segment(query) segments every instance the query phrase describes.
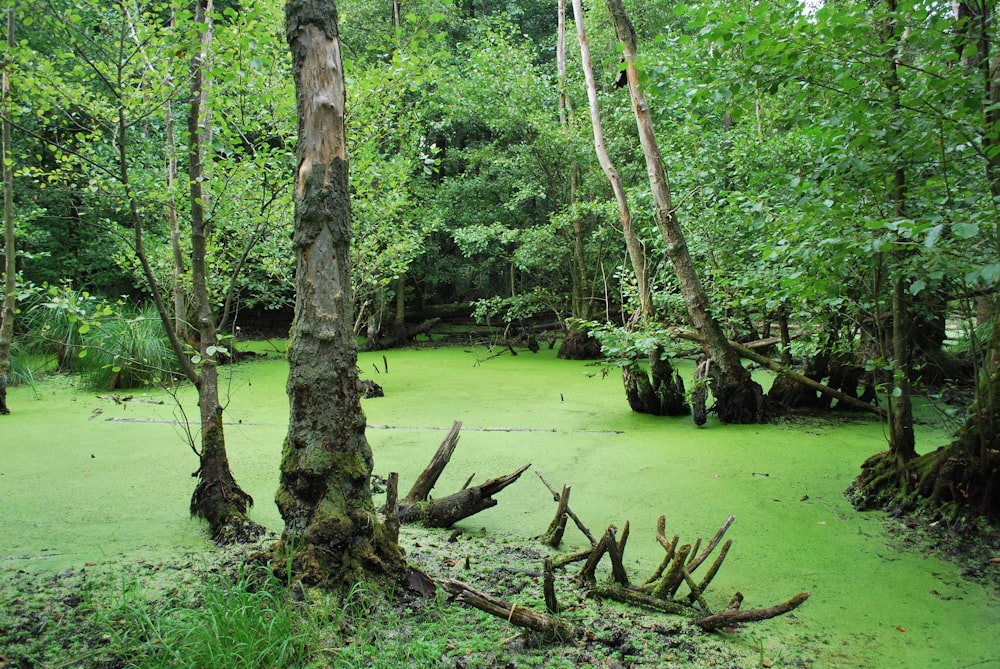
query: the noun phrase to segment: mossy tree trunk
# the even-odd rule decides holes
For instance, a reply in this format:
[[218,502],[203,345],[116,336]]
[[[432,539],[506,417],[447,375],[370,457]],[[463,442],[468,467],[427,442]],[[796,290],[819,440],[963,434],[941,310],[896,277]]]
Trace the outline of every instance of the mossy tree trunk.
[[202,361],[197,382],[201,428],[201,441],[199,481],[192,496],[190,513],[208,520],[214,539],[225,543],[251,540],[264,530],[246,516],[253,499],[237,485],[229,466],[224,432],[223,411],[219,398],[217,359],[218,351],[217,327],[213,307],[208,294],[206,265],[208,226],[205,215],[209,194],[204,187],[206,160],[206,148],[210,143],[210,108],[207,103],[208,83],[204,66],[212,41],[212,0],[198,0],[195,9],[195,20],[204,27],[200,34],[200,43],[191,63],[191,100],[188,117],[188,172],[191,213],[191,276],[198,314],[199,351]]
[[1000,323],[995,322],[990,340],[984,353],[984,363],[978,377],[976,399],[970,409],[968,417],[951,442],[931,452],[912,458],[903,465],[883,453],[872,457],[862,466],[862,472],[847,492],[856,507],[863,509],[911,509],[922,503],[929,506],[923,510],[927,515],[956,517],[965,510],[995,518],[1000,516]]
[[[6,399],[11,367],[10,355],[13,337],[13,324],[15,315],[16,263],[13,205],[13,170],[8,160],[11,147],[11,122],[8,104],[9,85],[7,67],[3,67],[0,96],[2,100],[2,118],[0,122],[2,138],[0,149],[0,162],[2,166],[4,204],[3,208],[4,224],[4,290],[2,302],[0,302],[0,415],[10,414]],[[14,36],[14,7],[9,5],[7,12],[7,25],[6,38],[8,44],[12,44]]]
[[357,346],[353,330],[354,305],[349,254],[352,229],[344,122],[345,92],[335,3],[328,0],[292,0],[286,4],[286,36],[291,50],[299,119],[298,164],[295,189],[296,315],[289,360],[290,421],[282,456],[276,502],[285,523],[281,548],[292,555],[297,576],[310,583],[332,586],[352,583],[366,575],[397,576],[404,567],[401,551],[387,526],[377,518],[371,491],[372,452],[365,436],[366,421],[360,405],[357,376]]
[[[636,280],[641,322],[648,323],[654,314],[644,248],[634,226],[626,194],[619,175],[611,160],[605,144],[597,96],[597,89],[586,34],[581,0],[573,0],[572,4],[586,83],[596,153],[600,164],[614,192],[620,215],[624,240]],[[691,412],[686,402],[683,383],[659,346],[649,352],[650,379],[637,360],[624,369],[623,380],[627,398],[633,411],[658,415],[685,415]]]
[[635,65],[637,48],[635,33],[621,0],[606,0],[619,40],[623,46],[627,81],[640,139],[644,154],[655,206],[655,219],[666,246],[666,252],[672,264],[693,325],[701,336],[705,353],[711,360],[709,383],[716,401],[715,409],[721,421],[729,423],[759,423],[764,417],[764,392],[741,364],[740,357],[731,347],[721,327],[710,312],[708,298],[695,268],[673,206],[661,155],[656,140],[651,117],[644,93],[639,84],[638,72]]

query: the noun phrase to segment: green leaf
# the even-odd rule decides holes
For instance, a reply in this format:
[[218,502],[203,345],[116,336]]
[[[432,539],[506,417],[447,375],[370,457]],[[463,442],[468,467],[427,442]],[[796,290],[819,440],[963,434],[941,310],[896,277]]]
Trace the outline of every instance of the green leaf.
[[977,235],[979,231],[979,227],[977,223],[955,223],[951,229],[954,236],[960,239],[968,239]]
[[910,294],[915,296],[921,292],[927,285],[925,281],[921,280],[916,280],[910,284],[909,289]]

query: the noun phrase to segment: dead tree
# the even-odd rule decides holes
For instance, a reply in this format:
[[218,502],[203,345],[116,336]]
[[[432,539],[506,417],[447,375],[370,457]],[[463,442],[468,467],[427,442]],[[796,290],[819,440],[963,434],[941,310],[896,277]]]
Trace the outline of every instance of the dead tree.
[[512,473],[491,479],[477,486],[469,487],[472,477],[467,480],[460,490],[446,497],[436,499],[430,498],[430,493],[448,463],[458,443],[461,421],[455,421],[430,462],[417,478],[408,494],[400,501],[397,508],[383,507],[383,512],[388,516],[395,515],[400,523],[420,523],[428,527],[448,528],[458,521],[498,504],[493,496],[516,481],[531,464],[527,464]]
[[[718,572],[732,544],[731,540],[726,541],[700,581],[695,580],[694,573],[715,551],[735,517],[730,515],[714,536],[699,553],[703,541],[699,537],[694,544],[679,545],[679,535],[667,540],[665,532],[665,517],[660,515],[657,531],[657,540],[665,550],[664,558],[657,569],[639,586],[629,585],[623,559],[624,541],[616,543],[614,526],[609,528],[601,542],[585,556],[583,565],[577,578],[587,587],[592,596],[606,598],[663,612],[694,617],[694,623],[706,631],[742,622],[765,620],[788,612],[796,608],[809,597],[809,593],[801,593],[784,602],[770,607],[741,611],[742,594],[736,593],[726,610],[714,614],[702,596]],[[607,554],[611,563],[612,577],[608,582],[597,584],[596,567]],[[679,589],[687,587],[687,595],[678,596]]]

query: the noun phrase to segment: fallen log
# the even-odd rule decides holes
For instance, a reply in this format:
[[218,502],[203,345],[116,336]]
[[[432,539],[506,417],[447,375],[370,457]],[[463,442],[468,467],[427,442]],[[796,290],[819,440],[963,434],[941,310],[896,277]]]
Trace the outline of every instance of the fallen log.
[[439,323],[442,319],[434,317],[416,325],[411,325],[396,329],[385,335],[380,333],[375,337],[371,338],[363,348],[368,351],[375,351],[399,347],[404,345],[415,337],[420,334],[429,334],[430,330]]
[[446,578],[437,581],[447,592],[455,596],[458,600],[496,617],[502,618],[514,625],[531,631],[548,640],[565,641],[579,636],[576,628],[560,618],[506,602],[486,593],[479,591],[460,581]]
[[419,522],[428,527],[448,528],[458,521],[491,507],[496,506],[497,501],[491,497],[513,483],[530,467],[530,462],[510,474],[489,480],[477,486],[466,488],[446,497],[413,503],[400,503],[398,513],[401,523]]

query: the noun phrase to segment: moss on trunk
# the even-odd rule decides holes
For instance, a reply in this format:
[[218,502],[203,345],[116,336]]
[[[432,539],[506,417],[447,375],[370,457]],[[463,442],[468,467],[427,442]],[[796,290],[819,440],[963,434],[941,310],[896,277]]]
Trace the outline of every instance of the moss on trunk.
[[290,412],[288,434],[284,444],[276,503],[286,525],[274,555],[289,556],[293,576],[309,584],[331,587],[351,584],[366,576],[399,578],[406,565],[394,536],[377,517],[371,491],[372,452],[365,436],[366,419],[361,409],[357,371],[357,346],[353,330],[354,305],[350,265],[351,219],[344,119],[345,94],[335,3],[328,0],[294,0],[286,5],[286,35],[291,49],[299,119],[298,166],[295,191],[296,313],[290,350],[288,389]]

